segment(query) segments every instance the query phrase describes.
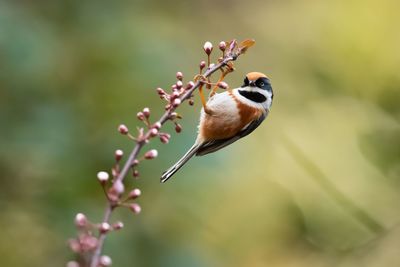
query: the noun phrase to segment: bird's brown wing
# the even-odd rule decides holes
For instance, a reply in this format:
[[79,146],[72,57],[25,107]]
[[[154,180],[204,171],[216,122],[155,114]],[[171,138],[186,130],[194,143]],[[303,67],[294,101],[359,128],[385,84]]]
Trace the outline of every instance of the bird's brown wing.
[[266,113],[265,116],[263,113],[258,119],[251,122],[235,135],[232,137],[224,139],[214,140],[206,142],[199,147],[195,155],[198,156],[202,156],[216,151],[246,136],[255,130],[262,122],[266,117]]

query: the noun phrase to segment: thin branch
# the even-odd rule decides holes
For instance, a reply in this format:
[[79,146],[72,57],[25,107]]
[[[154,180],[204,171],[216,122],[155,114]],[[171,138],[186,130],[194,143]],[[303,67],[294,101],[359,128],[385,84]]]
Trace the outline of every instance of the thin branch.
[[[145,140],[151,137],[151,130],[148,130],[141,139],[136,141],[136,144],[133,149],[125,163],[122,169],[113,183],[122,183],[132,166],[133,161],[137,159],[138,155],[142,148],[146,144]],[[229,55],[224,57],[220,63],[210,66],[203,75],[204,79],[210,77],[213,73],[227,65],[230,61],[235,61],[241,53],[241,50],[237,53],[232,53]],[[104,243],[106,237],[106,233],[104,232],[99,234],[97,247],[93,253],[92,259],[89,267],[98,267],[101,253]],[[117,203],[115,203],[108,201],[105,209],[103,218],[103,222],[109,223],[113,209],[116,207]],[[199,80],[194,85],[191,89],[187,90],[185,94],[180,97],[181,102],[185,101],[191,97],[193,92],[198,88],[203,81]],[[158,122],[162,125],[169,119],[171,114],[175,109],[175,107],[170,107],[172,108],[165,112],[157,122]]]

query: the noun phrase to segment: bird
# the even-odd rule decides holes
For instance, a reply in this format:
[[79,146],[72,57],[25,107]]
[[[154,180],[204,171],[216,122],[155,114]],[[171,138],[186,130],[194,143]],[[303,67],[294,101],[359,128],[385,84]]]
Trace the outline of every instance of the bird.
[[170,179],[186,162],[194,156],[202,156],[219,150],[250,134],[263,122],[270,112],[274,94],[270,80],[266,75],[260,72],[250,72],[245,76],[243,86],[233,89],[229,89],[221,93],[212,94],[206,103],[202,95],[202,100],[203,106],[201,110],[197,137],[192,147],[175,164],[162,174],[160,181],[163,183]]

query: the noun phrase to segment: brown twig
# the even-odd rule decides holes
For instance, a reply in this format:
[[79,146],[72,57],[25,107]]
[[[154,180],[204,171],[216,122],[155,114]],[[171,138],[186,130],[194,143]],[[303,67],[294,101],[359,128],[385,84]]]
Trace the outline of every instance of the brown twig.
[[[163,124],[169,120],[174,121],[176,131],[180,132],[181,127],[175,120],[181,117],[174,111],[180,104],[187,100],[192,103],[193,92],[203,84],[205,79],[209,81],[210,76],[218,70],[224,71],[225,67],[233,69],[232,61],[234,61],[250,47],[254,42],[244,43],[238,46],[236,40],[232,40],[228,45],[220,43],[219,47],[223,54],[223,58],[219,59],[217,64],[210,64],[210,56],[212,49],[212,44],[208,42],[205,43],[204,49],[208,57],[208,67],[202,75],[203,61],[200,65],[200,75],[203,79],[195,80],[195,83],[191,82],[185,87],[182,86],[183,73],[178,72],[177,75],[178,82],[173,86],[174,92],[170,95],[166,93],[163,89],[159,88],[157,90],[162,99],[169,101],[169,103],[166,107],[166,112],[153,124],[149,123],[150,110],[147,108],[137,114],[138,119],[144,122],[148,129],[145,133],[143,128],[139,128],[139,135],[134,139],[125,125],[121,124],[118,129],[121,134],[129,136],[136,143],[128,157],[121,170],[118,165],[123,153],[120,149],[116,157],[117,164],[113,171],[113,177],[112,184],[108,191],[106,189],[107,184],[109,184],[107,172],[98,172],[98,178],[102,186],[107,198],[107,203],[105,208],[102,222],[98,228],[99,232],[96,240],[92,233],[90,223],[84,214],[77,214],[75,222],[79,230],[87,233],[83,241],[75,239],[70,239],[70,245],[73,250],[81,254],[81,258],[87,258],[86,262],[80,263],[91,267],[108,266],[111,264],[111,258],[101,255],[103,247],[107,234],[111,230],[117,230],[123,227],[122,221],[116,226],[110,226],[110,221],[113,210],[117,207],[122,206],[129,207],[134,213],[140,213],[140,206],[135,203],[126,203],[126,200],[134,199],[140,195],[140,190],[136,189],[130,192],[136,192],[131,196],[130,194],[122,204],[120,199],[124,191],[123,181],[132,168],[134,176],[139,176],[138,171],[133,168],[142,160],[138,156],[143,147],[148,143],[151,138],[158,136],[163,143],[167,143],[170,136],[166,133],[160,133],[159,131]],[[157,151],[151,150],[144,154],[144,159],[151,159],[157,156]],[[219,86],[223,88],[227,86]],[[94,240],[98,242],[90,242]]]
[[[124,165],[115,182],[122,182],[128,173],[131,167],[132,163],[137,157],[140,151],[145,144],[145,140],[150,137],[150,131],[147,131],[144,136],[144,139],[137,142]],[[236,60],[240,54],[227,55],[220,63],[213,66],[206,71],[203,76],[207,78],[213,74],[216,71],[224,67],[228,62]],[[106,233],[100,233],[97,247],[93,254],[92,260],[90,266],[91,267],[97,267],[99,263],[99,260],[103,245],[106,237]],[[111,202],[108,202],[105,210],[103,218],[103,222],[109,223],[112,212],[115,207]],[[200,85],[202,81],[197,81],[192,89],[189,90],[180,98],[182,102],[190,98],[192,94]],[[170,115],[176,108],[172,108],[165,112],[158,121],[162,125],[168,120]]]

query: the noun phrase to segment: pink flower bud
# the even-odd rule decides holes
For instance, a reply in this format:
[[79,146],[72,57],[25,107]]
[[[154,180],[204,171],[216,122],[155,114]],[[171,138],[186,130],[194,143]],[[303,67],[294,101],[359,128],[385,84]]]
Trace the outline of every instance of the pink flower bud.
[[109,177],[109,174],[108,173],[104,171],[101,171],[97,173],[97,179],[98,179],[100,183],[104,184],[108,181]]
[[199,66],[201,71],[202,70],[203,70],[206,65],[206,62],[205,61],[201,61]]
[[156,149],[152,149],[152,150],[147,151],[144,156],[146,160],[147,159],[153,159],[157,157],[158,155],[158,151]]
[[121,134],[125,135],[128,134],[129,131],[127,126],[123,124],[120,124],[118,128],[118,130]]
[[82,228],[87,226],[88,222],[87,217],[82,213],[78,213],[77,215],[76,213],[75,220],[75,225],[78,227]]
[[139,177],[140,174],[138,170],[134,169],[136,170],[133,170],[133,175],[132,173],[133,177],[137,178],[138,177]]
[[177,89],[181,89],[183,85],[182,80],[181,82],[180,80],[176,82],[176,87]]
[[162,126],[160,122],[156,122],[153,126],[153,128],[158,129],[158,131],[161,127]]
[[180,93],[178,91],[174,91],[171,96],[171,99],[174,99],[179,97]]
[[143,110],[143,113],[146,118],[149,118],[150,114],[150,109],[147,107],[146,106]]
[[99,231],[102,233],[106,233],[111,230],[111,227],[109,223],[105,222],[104,222],[100,224]]
[[232,52],[235,48],[237,46],[237,42],[235,38],[234,40],[232,40],[230,44],[229,51]]
[[156,89],[158,94],[161,96],[165,95],[165,91],[161,88],[158,88]]
[[123,152],[121,149],[117,149],[119,150],[116,150],[114,156],[115,154],[115,157],[116,161],[122,160],[120,159],[122,158],[124,153]]
[[137,114],[137,118],[142,121],[143,121],[145,117],[143,113],[144,112],[138,112]]
[[99,260],[99,263],[101,267],[107,267],[112,265],[112,261],[110,257],[105,255],[102,255]]
[[192,89],[194,86],[195,85],[193,81],[190,81],[186,86],[186,88],[184,89],[188,90]]
[[170,119],[173,120],[176,118],[177,118],[178,115],[177,112],[172,112],[170,115]]
[[80,241],[81,249],[83,252],[92,251],[97,247],[98,243],[98,239],[95,237],[88,234],[83,234],[85,235],[80,236]]
[[159,137],[161,142],[164,144],[165,144],[169,143],[170,137],[169,135],[165,134],[161,134]]
[[68,244],[71,250],[76,253],[80,253],[81,251],[81,246],[79,240],[75,239],[70,239],[68,242]]
[[188,104],[189,102],[189,105],[193,106],[194,104],[194,100],[193,99],[189,99]]
[[226,47],[226,42],[222,41],[219,43],[219,48],[221,51],[225,51]]
[[218,83],[218,87],[222,89],[227,89],[229,87],[227,83],[222,81]]
[[129,194],[129,198],[131,199],[135,199],[138,198],[141,194],[141,190],[137,188],[133,189]]
[[139,214],[141,212],[141,208],[139,204],[135,203],[133,203],[129,205],[130,210],[134,213],[137,214]]
[[182,80],[183,79],[183,75],[182,72],[178,72],[176,73],[176,77],[178,80]]
[[124,193],[125,188],[123,183],[119,180],[115,181],[115,182],[112,187],[112,191],[116,193],[118,195],[120,195]]
[[150,136],[153,137],[157,136],[159,132],[160,131],[156,128],[151,128],[150,131]]
[[171,87],[172,90],[176,90],[177,89],[177,85],[175,84],[174,83]]
[[182,126],[180,124],[176,123],[175,126],[175,130],[178,134],[179,133],[182,131]]
[[139,164],[139,160],[135,159],[134,159],[132,163],[132,166],[137,166]]
[[212,51],[213,47],[212,43],[208,41],[204,44],[203,48],[207,55],[210,55]]
[[181,100],[179,98],[175,98],[177,99],[174,99],[173,103],[173,107],[176,107],[180,105],[181,104]]
[[120,198],[119,197],[119,196],[115,191],[114,187],[111,187],[108,191],[107,195],[109,200],[113,202],[118,202]]
[[123,228],[124,226],[124,224],[120,221],[115,223],[114,223],[112,227],[114,230],[119,230]]

